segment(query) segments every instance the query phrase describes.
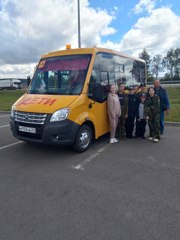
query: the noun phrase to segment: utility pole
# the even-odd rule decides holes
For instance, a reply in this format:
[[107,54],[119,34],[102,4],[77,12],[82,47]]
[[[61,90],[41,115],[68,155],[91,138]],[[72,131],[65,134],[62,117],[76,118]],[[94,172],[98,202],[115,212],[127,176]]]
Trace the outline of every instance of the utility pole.
[[81,48],[81,39],[80,26],[80,2],[79,1],[81,0],[77,0],[78,12],[78,47]]

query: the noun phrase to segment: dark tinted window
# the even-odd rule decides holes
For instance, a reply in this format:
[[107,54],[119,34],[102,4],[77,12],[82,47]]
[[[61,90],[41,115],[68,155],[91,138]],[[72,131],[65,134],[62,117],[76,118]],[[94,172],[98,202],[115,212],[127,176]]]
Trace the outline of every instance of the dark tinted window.
[[141,82],[145,82],[145,64],[142,62],[132,59],[115,55],[108,53],[98,53],[96,56],[95,62],[93,68],[89,86],[89,97],[93,96],[93,87],[98,84],[98,88],[101,93],[104,93],[100,95],[104,98],[107,96],[108,90],[109,85],[112,84],[118,85],[119,83],[123,83],[127,86],[134,85],[140,85]]
[[119,83],[123,83],[127,86],[134,85],[138,84],[138,86],[141,82],[145,82],[145,64],[142,62],[115,55],[115,79],[117,84]]
[[106,53],[98,53],[96,56],[95,62],[93,68],[92,75],[90,80],[89,89],[89,96],[91,97],[93,89],[93,87],[98,85],[98,89],[100,89],[100,94],[104,100],[107,96],[109,83],[110,84],[114,84],[115,82],[115,72],[114,57],[112,54]]

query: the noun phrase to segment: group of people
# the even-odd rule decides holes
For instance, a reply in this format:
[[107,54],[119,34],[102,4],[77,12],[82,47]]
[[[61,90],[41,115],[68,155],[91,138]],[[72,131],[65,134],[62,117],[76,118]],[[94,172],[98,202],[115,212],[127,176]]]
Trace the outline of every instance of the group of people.
[[[142,84],[138,87],[134,86],[129,87],[129,93],[124,92],[125,87],[122,83],[118,87],[118,92],[116,92],[116,85],[111,85],[107,100],[107,104],[108,114],[110,125],[110,143],[112,144],[118,142],[116,136],[122,139],[131,138],[136,138],[140,137],[145,139],[146,125],[148,121],[149,131],[149,135],[148,139],[156,143],[159,142],[160,138],[164,132],[164,113],[169,113],[170,106],[168,96],[166,91],[161,85],[159,79],[155,79],[153,87],[149,87],[147,91],[144,84]],[[135,135],[133,136],[134,131]]]

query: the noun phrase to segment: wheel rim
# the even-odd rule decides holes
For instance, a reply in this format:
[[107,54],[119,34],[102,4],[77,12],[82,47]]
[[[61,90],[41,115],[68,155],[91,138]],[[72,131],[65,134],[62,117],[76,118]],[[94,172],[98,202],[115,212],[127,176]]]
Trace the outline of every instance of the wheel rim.
[[82,149],[83,147],[83,149],[87,147],[88,147],[88,146],[90,142],[90,133],[86,130],[85,130],[81,132],[80,139],[80,144]]

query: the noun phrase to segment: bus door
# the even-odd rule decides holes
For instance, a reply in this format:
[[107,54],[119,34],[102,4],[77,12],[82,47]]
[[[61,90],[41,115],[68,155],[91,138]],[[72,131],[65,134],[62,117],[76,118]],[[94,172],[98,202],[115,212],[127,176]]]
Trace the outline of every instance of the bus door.
[[109,85],[113,83],[114,85],[115,81],[114,62],[114,58],[112,54],[108,53],[97,53],[94,64],[89,84],[88,96],[90,100],[90,107],[89,111],[95,116],[96,126],[96,137],[100,136],[108,132],[109,132],[109,124],[107,110],[107,101],[106,103],[108,93],[109,91]]

